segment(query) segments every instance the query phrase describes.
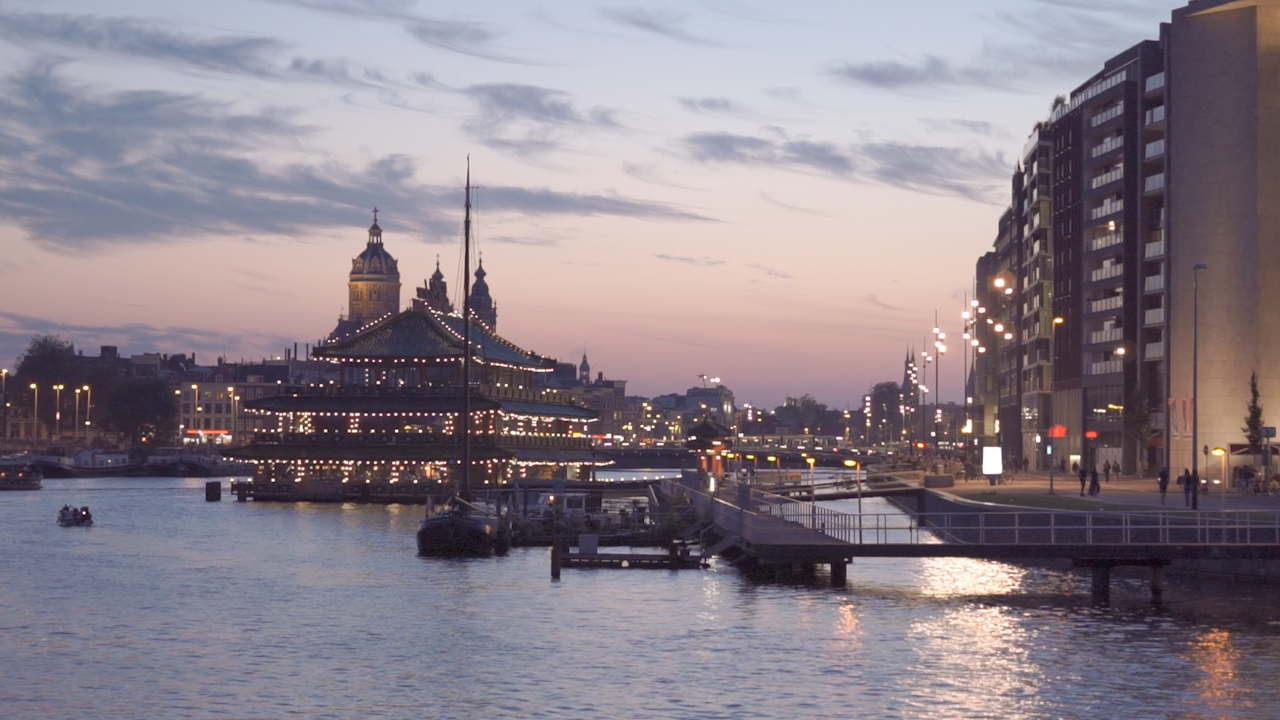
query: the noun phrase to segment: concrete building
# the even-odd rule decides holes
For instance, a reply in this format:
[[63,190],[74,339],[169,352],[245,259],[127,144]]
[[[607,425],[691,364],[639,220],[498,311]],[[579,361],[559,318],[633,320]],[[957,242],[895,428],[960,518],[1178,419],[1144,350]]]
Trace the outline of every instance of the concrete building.
[[[989,383],[997,387],[999,431],[995,433],[1007,456],[1033,458],[1037,467],[1047,467],[1051,442],[1058,462],[1101,467],[1107,461],[1129,473],[1166,466],[1191,467],[1194,433],[1199,447],[1239,448],[1251,373],[1257,370],[1263,402],[1280,394],[1280,372],[1264,362],[1280,348],[1279,290],[1268,280],[1280,270],[1280,247],[1274,239],[1280,229],[1280,83],[1280,0],[1200,0],[1174,12],[1157,40],[1143,41],[1108,60],[1100,71],[1055,103],[1050,116],[1033,130],[1012,181],[1012,204],[1001,218],[995,248],[978,262],[976,294],[988,317],[975,323],[975,336],[998,355],[997,364],[975,362],[972,385],[978,404],[992,401],[982,393]],[[998,325],[1015,328],[1013,338],[991,330]],[[1199,401],[1199,430],[1193,427],[1195,396]],[[974,428],[990,438],[992,428]]]

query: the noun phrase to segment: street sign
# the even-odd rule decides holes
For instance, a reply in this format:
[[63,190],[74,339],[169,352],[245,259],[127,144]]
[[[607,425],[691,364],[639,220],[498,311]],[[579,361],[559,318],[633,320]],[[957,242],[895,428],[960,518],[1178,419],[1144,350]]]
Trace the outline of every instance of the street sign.
[[1261,437],[1266,438],[1272,438],[1276,437],[1276,427],[1261,427]]

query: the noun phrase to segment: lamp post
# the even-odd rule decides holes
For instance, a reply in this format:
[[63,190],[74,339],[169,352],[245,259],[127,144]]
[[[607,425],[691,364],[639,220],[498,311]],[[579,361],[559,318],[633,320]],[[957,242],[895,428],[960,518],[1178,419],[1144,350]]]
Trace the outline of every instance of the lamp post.
[[55,436],[60,438],[61,433],[60,418],[60,411],[61,407],[60,402],[60,393],[66,386],[62,384],[52,386],[55,391]]
[[1225,511],[1225,491],[1227,483],[1227,453],[1225,448],[1217,447],[1211,450],[1211,454],[1220,458],[1221,462],[1220,498],[1222,511]]
[[[941,407],[940,382],[940,361],[946,350],[945,339],[947,335],[935,326],[933,330],[935,337],[934,345],[937,356],[935,364],[935,410],[934,425],[935,429],[934,442],[935,459],[939,454],[939,447],[943,424],[940,421],[942,412]],[[937,314],[935,310],[935,325],[937,321]]]
[[84,430],[85,442],[88,443],[91,424],[91,387],[87,384],[82,387],[86,394],[85,417]]
[[[199,389],[198,385],[193,383],[191,387],[193,395],[192,410],[193,410],[192,421],[192,428],[197,431],[197,437],[202,438],[203,436],[199,434],[200,425],[198,413],[202,410],[199,401]],[[198,446],[202,443],[198,442]]]
[[74,388],[74,422],[72,436],[73,440],[78,437],[80,428],[79,417],[79,402],[82,389],[80,388]]
[[0,368],[0,448],[6,443],[8,438],[8,427],[7,429],[9,411],[8,410],[9,405],[7,397],[7,376],[9,372],[7,368]]
[[1061,317],[1054,317],[1051,329],[1050,342],[1049,394],[1049,400],[1047,409],[1049,414],[1048,452],[1049,462],[1049,494],[1055,494],[1054,488],[1055,466],[1057,462],[1054,456],[1055,445],[1054,441],[1057,431],[1053,412],[1054,404],[1053,397],[1054,375],[1056,368],[1056,333],[1058,328],[1065,320]]
[[37,442],[39,439],[39,429],[38,406],[38,385],[35,383],[31,383],[29,387],[34,391],[33,416],[33,432],[34,438]]
[[[1198,330],[1198,279],[1199,271],[1207,268],[1206,264],[1196,263],[1193,268],[1193,376],[1192,399],[1192,440],[1191,444],[1192,468],[1197,467],[1198,463],[1195,453],[1198,447]],[[1199,482],[1198,477],[1192,491],[1192,510],[1198,509]]]

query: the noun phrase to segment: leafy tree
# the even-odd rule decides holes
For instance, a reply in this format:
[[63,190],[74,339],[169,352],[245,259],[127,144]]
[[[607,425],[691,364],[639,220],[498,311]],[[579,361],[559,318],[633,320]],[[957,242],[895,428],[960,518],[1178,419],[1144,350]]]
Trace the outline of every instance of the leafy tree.
[[[53,385],[61,384],[71,389],[80,385],[82,375],[72,344],[55,335],[33,336],[26,351],[18,357],[14,377],[9,380],[10,390],[24,391],[36,395],[27,389],[33,383],[38,386],[40,393],[39,413],[46,432],[52,431],[54,419],[58,410],[54,401]],[[34,397],[29,400],[34,405]]]
[[1247,413],[1245,417],[1246,426],[1242,428],[1249,447],[1249,452],[1255,455],[1255,466],[1257,462],[1256,456],[1262,452],[1263,439],[1262,435],[1263,421],[1263,409],[1260,404],[1256,370],[1251,372],[1250,383],[1250,391],[1251,397],[1247,407]]
[[902,419],[901,408],[902,402],[900,385],[895,382],[888,381],[877,383],[870,391],[871,427],[874,438],[879,441],[888,442],[900,441]]
[[115,385],[110,392],[102,408],[106,427],[128,439],[131,446],[143,443],[154,445],[161,444],[172,439],[177,431],[178,403],[174,392],[165,381],[157,379],[126,379]]

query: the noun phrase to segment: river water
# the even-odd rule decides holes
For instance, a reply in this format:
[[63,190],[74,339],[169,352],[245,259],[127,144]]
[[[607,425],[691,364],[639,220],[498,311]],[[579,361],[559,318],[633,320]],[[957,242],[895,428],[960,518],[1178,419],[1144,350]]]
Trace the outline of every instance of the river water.
[[[1141,576],[1115,578],[1112,608],[1090,607],[1088,575],[1002,563],[959,560],[855,560],[846,589],[830,590],[824,576],[789,584],[751,580],[721,561],[704,571],[566,569],[560,582],[551,582],[547,549],[518,549],[505,558],[462,561],[416,558],[413,539],[421,507],[205,502],[201,479],[46,480],[44,491],[0,495],[0,717],[12,720],[70,715],[104,718],[1271,718],[1280,716],[1280,618],[1268,585],[1194,582],[1170,577],[1164,607],[1151,606]],[[92,528],[59,528],[53,518],[62,504],[90,505],[98,522]]]

